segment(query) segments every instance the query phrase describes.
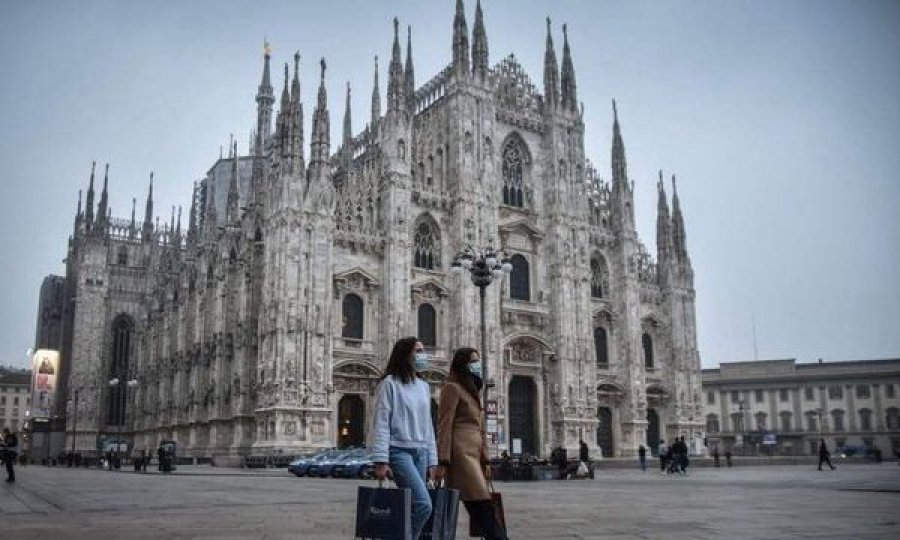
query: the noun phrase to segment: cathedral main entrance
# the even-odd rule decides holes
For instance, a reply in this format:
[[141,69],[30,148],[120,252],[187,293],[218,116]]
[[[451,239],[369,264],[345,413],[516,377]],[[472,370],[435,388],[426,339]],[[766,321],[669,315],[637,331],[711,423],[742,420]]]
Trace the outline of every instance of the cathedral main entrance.
[[357,447],[362,446],[365,441],[365,406],[361,396],[354,394],[346,394],[340,400],[338,406],[338,427],[337,444],[338,448]]
[[657,452],[660,442],[660,431],[659,416],[655,409],[650,408],[647,413],[647,420],[648,424],[647,429],[647,441],[648,449],[652,452]]
[[535,421],[536,412],[535,408],[536,396],[536,388],[532,378],[523,376],[513,376],[509,385],[509,443],[512,450],[514,439],[521,439],[521,452],[534,455],[536,450]]
[[609,407],[598,407],[598,414],[597,441],[597,445],[602,451],[603,458],[613,457],[614,453],[614,440],[613,435],[612,412]]

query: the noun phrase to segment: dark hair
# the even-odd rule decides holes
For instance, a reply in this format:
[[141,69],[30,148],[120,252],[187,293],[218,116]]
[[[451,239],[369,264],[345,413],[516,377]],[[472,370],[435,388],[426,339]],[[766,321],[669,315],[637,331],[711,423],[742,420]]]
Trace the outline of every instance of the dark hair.
[[414,336],[410,336],[401,339],[396,342],[391,353],[382,378],[383,379],[390,375],[399,378],[403,384],[407,384],[414,380],[417,376],[413,364],[410,360],[416,343],[420,340]]
[[463,347],[456,350],[454,354],[450,369],[450,380],[456,382],[461,385],[473,396],[476,401],[480,403],[478,392],[476,385],[474,376],[468,371],[468,366],[471,362],[472,353],[478,353],[478,350],[470,347]]

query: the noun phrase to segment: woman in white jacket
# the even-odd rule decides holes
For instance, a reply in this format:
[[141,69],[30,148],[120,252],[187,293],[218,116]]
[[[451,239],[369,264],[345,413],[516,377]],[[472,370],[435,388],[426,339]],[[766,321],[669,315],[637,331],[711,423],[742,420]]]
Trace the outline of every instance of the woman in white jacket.
[[375,476],[380,480],[392,475],[398,487],[410,489],[412,502],[411,526],[413,539],[418,539],[425,524],[432,512],[432,506],[426,483],[437,463],[435,438],[431,415],[431,398],[429,385],[417,375],[429,366],[429,359],[422,343],[415,337],[407,337],[398,341],[394,346],[377,392],[373,430],[373,461],[375,465]]

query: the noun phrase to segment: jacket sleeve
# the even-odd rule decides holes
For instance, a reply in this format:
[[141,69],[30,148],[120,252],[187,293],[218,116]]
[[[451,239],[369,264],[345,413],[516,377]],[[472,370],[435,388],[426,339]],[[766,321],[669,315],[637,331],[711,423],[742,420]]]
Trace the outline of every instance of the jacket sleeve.
[[390,427],[390,421],[392,413],[392,399],[393,389],[389,378],[385,378],[380,383],[377,390],[373,421],[373,448],[372,461],[376,463],[387,463],[389,459]]
[[460,399],[459,393],[455,384],[448,383],[443,386],[441,394],[441,399],[439,407],[437,427],[437,444],[438,462],[443,465],[449,465],[452,458],[452,450],[453,422]]
[[430,388],[426,382],[425,393],[428,405],[428,420],[427,441],[428,467],[433,467],[438,464],[436,444],[436,436],[434,426],[431,420],[431,395]]

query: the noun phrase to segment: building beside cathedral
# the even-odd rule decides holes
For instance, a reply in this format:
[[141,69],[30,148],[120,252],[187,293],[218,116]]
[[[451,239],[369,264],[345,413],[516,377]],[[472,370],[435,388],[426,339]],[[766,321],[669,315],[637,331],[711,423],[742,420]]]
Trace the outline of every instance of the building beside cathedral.
[[635,230],[633,180],[628,177],[622,131],[613,102],[611,182],[603,181],[584,154],[583,106],[578,100],[573,57],[564,25],[560,63],[548,19],[542,93],[512,55],[490,64],[487,30],[478,4],[471,35],[461,0],[453,21],[452,61],[424,84],[416,83],[411,36],[407,33],[404,59],[397,20],[383,95],[376,57],[370,112],[364,130],[354,129],[348,85],[341,137],[333,152],[323,59],[310,133],[303,133],[304,106],[295,54],[292,76],[286,63],[278,110],[267,49],[256,99],[258,110],[248,155],[239,155],[235,144],[197,185],[185,220],[179,211],[160,224],[154,212],[152,176],[142,220],[113,217],[108,206],[108,165],[97,202],[93,168],[83,208],[80,196],[66,261],[62,340],[64,395],[80,397],[69,405],[67,431],[83,454],[95,449],[97,438],[120,429],[139,446],[154,447],[161,439],[175,439],[186,456],[227,458],[278,451],[287,453],[366,442],[375,388],[394,340],[417,334],[433,354],[428,379],[437,401],[454,348],[481,343],[477,288],[449,271],[454,255],[467,244],[501,248],[512,263],[512,273],[487,289],[487,352],[499,413],[498,451],[519,440],[523,452],[546,456],[556,445],[576,449],[580,436],[608,456],[632,456],[640,445],[679,435],[697,441],[704,429],[692,267],[686,246],[684,222],[673,180],[671,210],[660,174],[656,258],[647,253]]

